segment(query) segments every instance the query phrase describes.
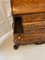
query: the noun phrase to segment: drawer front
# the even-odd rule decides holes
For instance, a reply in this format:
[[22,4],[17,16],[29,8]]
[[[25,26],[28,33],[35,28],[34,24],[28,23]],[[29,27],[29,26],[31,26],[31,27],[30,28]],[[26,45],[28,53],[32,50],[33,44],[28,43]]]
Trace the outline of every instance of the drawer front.
[[31,22],[29,23],[33,22],[44,21],[45,21],[45,13],[32,13],[34,14],[27,15],[23,15],[22,18],[22,22],[24,23],[28,23]]
[[43,22],[36,22],[28,23],[24,23],[22,24],[24,31],[27,30],[35,30],[43,28],[45,28],[45,21],[41,21]]
[[[17,44],[27,44],[39,42],[45,42],[45,33],[40,33],[42,34],[30,34],[32,35],[28,34],[25,34],[17,35],[15,33],[14,38],[14,42]],[[20,37],[20,38],[19,39],[19,37]]]
[[[26,33],[30,32],[30,33],[34,31],[35,32],[37,33],[38,31],[40,33],[44,28],[45,30],[45,13],[39,13],[35,14],[36,13],[28,15],[23,15],[22,18],[23,18],[22,22],[24,33],[28,32]],[[44,29],[43,33],[45,31]]]

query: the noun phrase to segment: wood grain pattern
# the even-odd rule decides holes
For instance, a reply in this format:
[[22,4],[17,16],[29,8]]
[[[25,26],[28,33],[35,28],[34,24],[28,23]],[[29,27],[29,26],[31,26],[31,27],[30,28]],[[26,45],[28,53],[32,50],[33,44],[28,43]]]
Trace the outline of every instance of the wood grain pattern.
[[45,4],[45,0],[13,0],[13,5],[16,7],[20,7],[18,8],[22,7],[20,8],[24,7],[28,7],[33,5],[36,6],[41,4]]
[[11,1],[12,7],[12,9],[13,15],[18,14],[23,14],[35,12],[45,12],[45,0],[11,0],[12,2]]
[[[45,33],[36,34],[38,33],[34,34],[31,35],[29,34],[30,35],[26,34],[16,35],[14,35],[14,43],[17,44],[25,44],[36,43],[37,41],[37,43],[41,42],[45,42]],[[21,37],[22,38],[18,39],[19,35]]]
[[34,22],[45,21],[45,13],[34,13],[27,15],[23,15],[22,18],[22,22],[24,23],[28,22],[27,23],[31,22],[29,23]]
[[24,32],[22,33],[14,33],[14,40],[13,40],[15,44],[24,44],[37,43],[45,42],[45,0],[11,0],[11,2],[12,14],[14,18],[13,21],[14,24],[13,25],[14,29],[13,27],[14,31],[16,29],[15,26],[15,19],[16,21],[15,17],[21,17],[22,18],[21,22],[22,20],[22,24]]

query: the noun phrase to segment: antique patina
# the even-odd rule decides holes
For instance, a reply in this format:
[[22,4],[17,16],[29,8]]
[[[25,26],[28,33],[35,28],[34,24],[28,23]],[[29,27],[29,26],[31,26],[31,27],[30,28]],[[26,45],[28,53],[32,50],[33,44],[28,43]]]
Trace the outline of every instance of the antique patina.
[[45,0],[11,0],[11,8],[13,19],[13,27],[14,33],[13,31],[14,37],[14,41],[13,39],[14,43],[14,48],[18,48],[19,45],[28,44],[35,43],[36,44],[40,44],[45,42]]

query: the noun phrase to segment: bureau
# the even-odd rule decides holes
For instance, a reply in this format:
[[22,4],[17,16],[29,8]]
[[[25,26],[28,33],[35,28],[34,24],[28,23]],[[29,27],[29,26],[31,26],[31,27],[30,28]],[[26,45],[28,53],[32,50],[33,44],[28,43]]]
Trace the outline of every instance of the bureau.
[[45,42],[45,0],[11,0],[11,8],[13,20],[13,24],[12,25],[13,29],[13,33],[14,39],[13,38],[14,45],[15,50],[16,49],[20,46],[18,45],[32,44],[32,43],[37,44],[41,44]]

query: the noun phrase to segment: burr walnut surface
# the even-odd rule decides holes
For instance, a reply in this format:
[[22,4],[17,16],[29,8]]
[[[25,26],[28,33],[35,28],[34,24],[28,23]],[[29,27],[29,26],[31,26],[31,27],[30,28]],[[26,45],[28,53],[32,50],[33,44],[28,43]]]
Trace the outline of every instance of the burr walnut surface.
[[26,13],[39,12],[45,12],[45,0],[11,0],[12,7],[12,11],[14,15],[17,14],[22,14]]
[[[19,43],[19,45],[22,44],[30,44],[31,43],[40,44],[45,42],[45,0],[11,0],[11,6],[12,10],[13,22],[14,36],[14,40],[13,40],[16,45],[16,48]],[[15,46],[14,45],[14,47],[15,47]]]

